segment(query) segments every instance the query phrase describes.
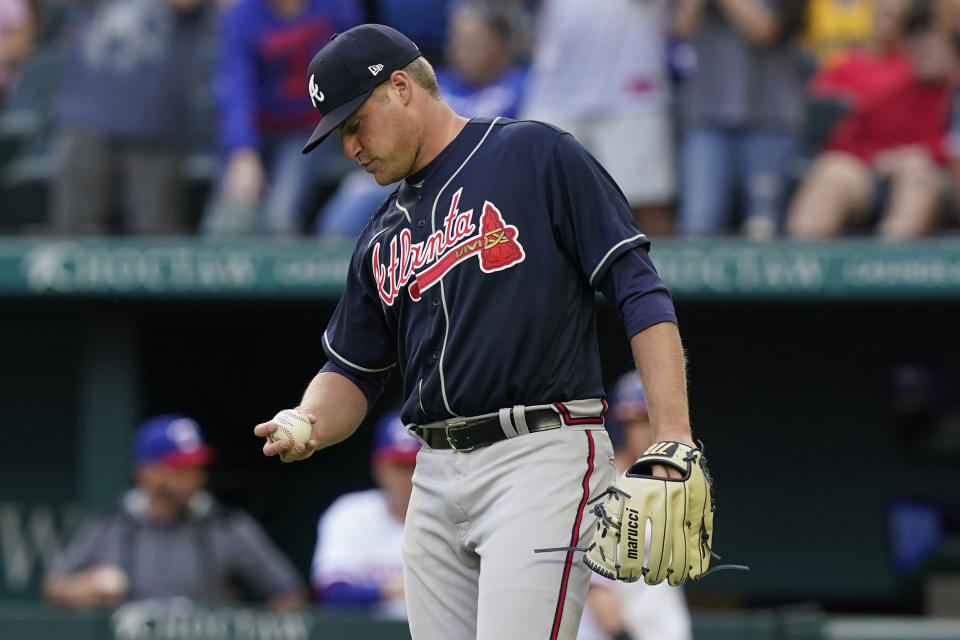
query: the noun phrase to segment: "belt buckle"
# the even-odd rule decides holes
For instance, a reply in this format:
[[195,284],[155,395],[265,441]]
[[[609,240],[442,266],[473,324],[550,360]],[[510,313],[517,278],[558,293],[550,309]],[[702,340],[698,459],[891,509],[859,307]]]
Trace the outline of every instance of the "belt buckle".
[[451,449],[451,450],[459,452],[469,452],[475,449],[476,445],[466,448],[458,448],[454,443],[451,437],[450,432],[451,427],[456,428],[466,426],[467,422],[464,420],[452,420],[447,422],[444,428],[444,435]]

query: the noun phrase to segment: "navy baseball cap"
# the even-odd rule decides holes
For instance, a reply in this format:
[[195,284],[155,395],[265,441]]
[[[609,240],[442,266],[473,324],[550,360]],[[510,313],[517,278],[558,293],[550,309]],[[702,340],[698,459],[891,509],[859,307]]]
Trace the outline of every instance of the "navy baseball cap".
[[417,454],[420,448],[420,443],[407,430],[400,417],[399,412],[391,412],[382,417],[376,426],[372,458],[373,463],[415,464]]
[[175,468],[180,468],[202,466],[210,463],[214,455],[213,449],[204,443],[199,426],[195,420],[183,414],[165,414],[148,419],[138,427],[134,440],[134,459],[137,464],[160,465]]
[[387,80],[394,71],[401,69],[422,55],[416,45],[399,31],[380,24],[363,24],[331,37],[330,41],[314,56],[308,68],[307,77],[308,93],[314,107],[320,112],[322,119],[303,149],[302,153],[308,153],[323,141],[335,128],[339,126],[364,102],[378,85]]

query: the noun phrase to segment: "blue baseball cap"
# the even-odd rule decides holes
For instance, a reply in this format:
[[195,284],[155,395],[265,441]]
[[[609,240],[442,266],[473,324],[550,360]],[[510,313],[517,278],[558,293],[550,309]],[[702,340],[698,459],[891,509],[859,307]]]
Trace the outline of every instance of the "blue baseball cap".
[[323,141],[335,128],[339,126],[368,98],[375,88],[388,79],[393,72],[401,69],[422,55],[416,45],[399,31],[380,24],[363,24],[332,36],[330,41],[314,56],[307,70],[307,89],[312,105],[321,113],[321,121],[302,150],[304,154],[308,153]]
[[372,458],[373,464],[415,464],[417,453],[420,448],[420,443],[407,430],[400,417],[399,412],[391,412],[382,417],[376,426]]
[[173,468],[180,468],[202,466],[210,463],[215,455],[213,449],[204,443],[198,423],[190,417],[180,414],[165,414],[148,419],[139,426],[134,437],[134,459],[137,464],[161,465]]
[[639,374],[634,370],[621,375],[614,387],[610,400],[610,411],[616,419],[622,421],[641,420],[648,417],[648,411],[645,394]]
[[606,428],[614,446],[618,447],[623,445],[625,424],[632,421],[641,420],[648,418],[648,410],[644,391],[640,377],[636,370],[631,370],[621,376],[617,381],[609,397],[609,409],[607,413]]

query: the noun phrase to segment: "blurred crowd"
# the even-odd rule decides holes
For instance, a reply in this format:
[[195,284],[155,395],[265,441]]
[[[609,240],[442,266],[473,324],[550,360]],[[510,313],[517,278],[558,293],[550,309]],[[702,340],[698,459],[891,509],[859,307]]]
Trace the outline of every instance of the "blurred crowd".
[[67,235],[188,234],[209,237],[356,236],[377,204],[390,192],[346,159],[334,142],[305,157],[300,151],[319,118],[306,91],[305,69],[312,56],[333,34],[365,21],[388,24],[411,36],[437,70],[442,95],[463,116],[526,118],[548,121],[574,134],[615,177],[644,231],[652,235],[828,238],[852,233],[894,239],[953,233],[960,227],[960,0],[370,0],[1,0],[0,5],[0,232]]

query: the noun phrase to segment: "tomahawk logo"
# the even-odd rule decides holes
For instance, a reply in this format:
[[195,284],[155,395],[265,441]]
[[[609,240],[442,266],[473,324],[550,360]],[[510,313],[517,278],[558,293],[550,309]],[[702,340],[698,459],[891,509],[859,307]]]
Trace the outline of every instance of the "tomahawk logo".
[[308,89],[312,104],[315,108],[319,109],[318,104],[323,102],[325,98],[324,94],[320,91],[315,79],[315,74],[311,74],[308,85]]
[[519,232],[515,226],[507,224],[498,208],[490,201],[484,201],[478,228],[473,222],[473,209],[461,212],[458,208],[463,188],[453,195],[447,216],[443,219],[443,228],[432,233],[425,241],[413,243],[409,227],[390,239],[387,265],[381,263],[382,246],[379,241],[374,245],[371,258],[373,272],[381,299],[388,305],[392,305],[402,288],[409,283],[408,292],[413,301],[420,300],[423,292],[440,282],[445,275],[457,265],[476,255],[482,272],[491,274],[511,267],[525,260],[525,252],[518,240]]

